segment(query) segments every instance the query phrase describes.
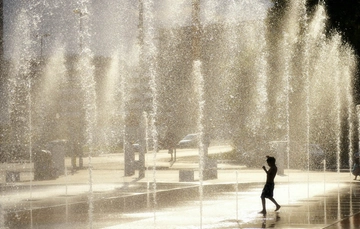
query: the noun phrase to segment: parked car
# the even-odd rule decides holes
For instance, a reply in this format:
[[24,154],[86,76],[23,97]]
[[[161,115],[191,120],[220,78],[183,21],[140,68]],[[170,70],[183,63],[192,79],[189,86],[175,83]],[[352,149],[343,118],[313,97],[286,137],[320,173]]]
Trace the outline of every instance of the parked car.
[[140,144],[139,143],[135,143],[133,144],[132,144],[134,152],[139,152],[140,150]]
[[178,148],[197,148],[199,143],[199,134],[197,133],[192,133],[194,134],[189,134],[184,137],[183,139],[178,142],[177,147]]
[[[139,140],[137,141],[136,142],[132,144],[134,152],[140,152],[140,142]],[[147,148],[148,146],[147,150],[154,150],[154,148],[153,141],[149,139],[148,138],[148,142],[147,143],[148,145]],[[158,142],[158,146],[157,144],[158,151],[159,150],[163,149],[163,147],[161,143],[162,142]]]

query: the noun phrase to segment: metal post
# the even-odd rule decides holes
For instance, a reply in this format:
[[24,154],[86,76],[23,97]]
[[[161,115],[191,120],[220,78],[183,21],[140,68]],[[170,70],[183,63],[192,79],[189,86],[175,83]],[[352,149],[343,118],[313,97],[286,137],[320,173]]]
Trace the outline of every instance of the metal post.
[[201,59],[200,58],[200,41],[201,35],[200,16],[200,0],[193,0],[192,5],[192,45],[193,61]]

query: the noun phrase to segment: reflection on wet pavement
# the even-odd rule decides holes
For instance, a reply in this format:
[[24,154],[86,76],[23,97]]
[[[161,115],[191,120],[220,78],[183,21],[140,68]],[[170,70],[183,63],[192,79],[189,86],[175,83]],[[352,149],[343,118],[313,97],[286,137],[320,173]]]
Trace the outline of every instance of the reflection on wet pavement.
[[354,182],[352,183],[327,183],[325,188],[323,183],[299,183],[277,184],[275,188],[275,197],[282,206],[279,212],[274,212],[274,206],[271,202],[267,201],[268,214],[264,215],[258,213],[261,209],[260,194],[263,184],[259,183],[247,184],[239,184],[237,189],[234,184],[216,184],[204,186],[203,198],[199,198],[199,187],[195,185],[188,185],[158,184],[159,188],[156,193],[151,192],[146,188],[148,184],[138,184],[135,189],[140,193],[131,193],[131,188],[119,188],[110,194],[99,193],[99,197],[94,202],[94,210],[90,223],[88,212],[89,205],[87,201],[72,201],[73,197],[62,197],[63,204],[45,208],[34,208],[30,211],[9,212],[6,216],[9,228],[30,228],[30,217],[34,228],[105,228],[109,229],[120,228],[138,229],[149,228],[202,228],[207,229],[220,228],[357,228],[360,224],[360,183]]
[[[285,193],[292,188],[288,185],[277,185],[277,192],[281,195],[278,202],[284,203],[279,213],[272,210],[268,210],[268,215],[257,214],[260,209],[260,201],[259,194],[261,190],[261,184],[256,187],[251,187],[243,192],[236,193],[232,192],[222,192],[215,195],[205,197],[203,203],[196,201],[187,203],[185,206],[177,206],[176,208],[162,209],[156,212],[156,220],[145,217],[134,222],[116,225],[108,228],[142,228],[143,225],[152,225],[156,228],[290,228],[324,228],[329,225],[348,217],[360,211],[359,196],[357,196],[355,191],[360,188],[358,185],[343,185],[332,184],[332,191],[327,191],[325,195],[319,195],[294,201],[287,199]],[[274,208],[274,206],[268,204],[268,209]],[[307,184],[300,184],[306,189]],[[236,202],[240,205],[236,209]],[[202,211],[199,211],[201,203]],[[317,184],[309,184],[313,186]]]

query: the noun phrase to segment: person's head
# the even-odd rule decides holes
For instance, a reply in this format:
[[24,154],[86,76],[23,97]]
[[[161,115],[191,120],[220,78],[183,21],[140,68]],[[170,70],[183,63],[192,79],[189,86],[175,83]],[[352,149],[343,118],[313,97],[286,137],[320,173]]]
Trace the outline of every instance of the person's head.
[[266,160],[269,166],[270,165],[275,165],[276,159],[273,157],[267,156],[267,160]]

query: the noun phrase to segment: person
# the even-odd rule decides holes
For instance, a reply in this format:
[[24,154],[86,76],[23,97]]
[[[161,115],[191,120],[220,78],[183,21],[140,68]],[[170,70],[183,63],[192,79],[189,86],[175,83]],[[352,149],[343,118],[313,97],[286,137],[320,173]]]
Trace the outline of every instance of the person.
[[204,145],[204,155],[207,156],[208,156],[208,150],[210,143],[210,135],[207,133],[205,133],[203,138],[204,140],[203,139],[204,143],[203,141]]
[[[73,175],[77,169],[83,169],[83,157],[82,148],[80,142],[76,140],[72,141],[72,151],[71,155],[72,173]],[[79,157],[79,165],[77,168],[76,163],[76,158]]]
[[355,177],[354,180],[357,180],[357,176],[359,176],[360,174],[360,163],[359,158],[360,154],[359,153],[355,153],[354,156],[354,163],[352,171],[352,173]]
[[[169,162],[175,161],[174,160],[174,159],[176,160],[176,137],[174,133],[172,132],[168,132],[165,140],[166,141],[166,145],[168,149],[168,155],[169,153],[171,157]],[[175,159],[174,156],[174,155],[172,154],[175,154]]]
[[267,156],[267,163],[270,168],[267,170],[265,166],[262,167],[266,174],[266,182],[262,191],[261,195],[262,205],[262,209],[263,210],[258,213],[266,214],[266,205],[265,198],[267,198],[274,203],[276,207],[275,211],[278,211],[281,207],[276,201],[273,197],[273,192],[275,184],[274,181],[277,172],[277,168],[276,163],[275,165],[276,159],[273,157]]

